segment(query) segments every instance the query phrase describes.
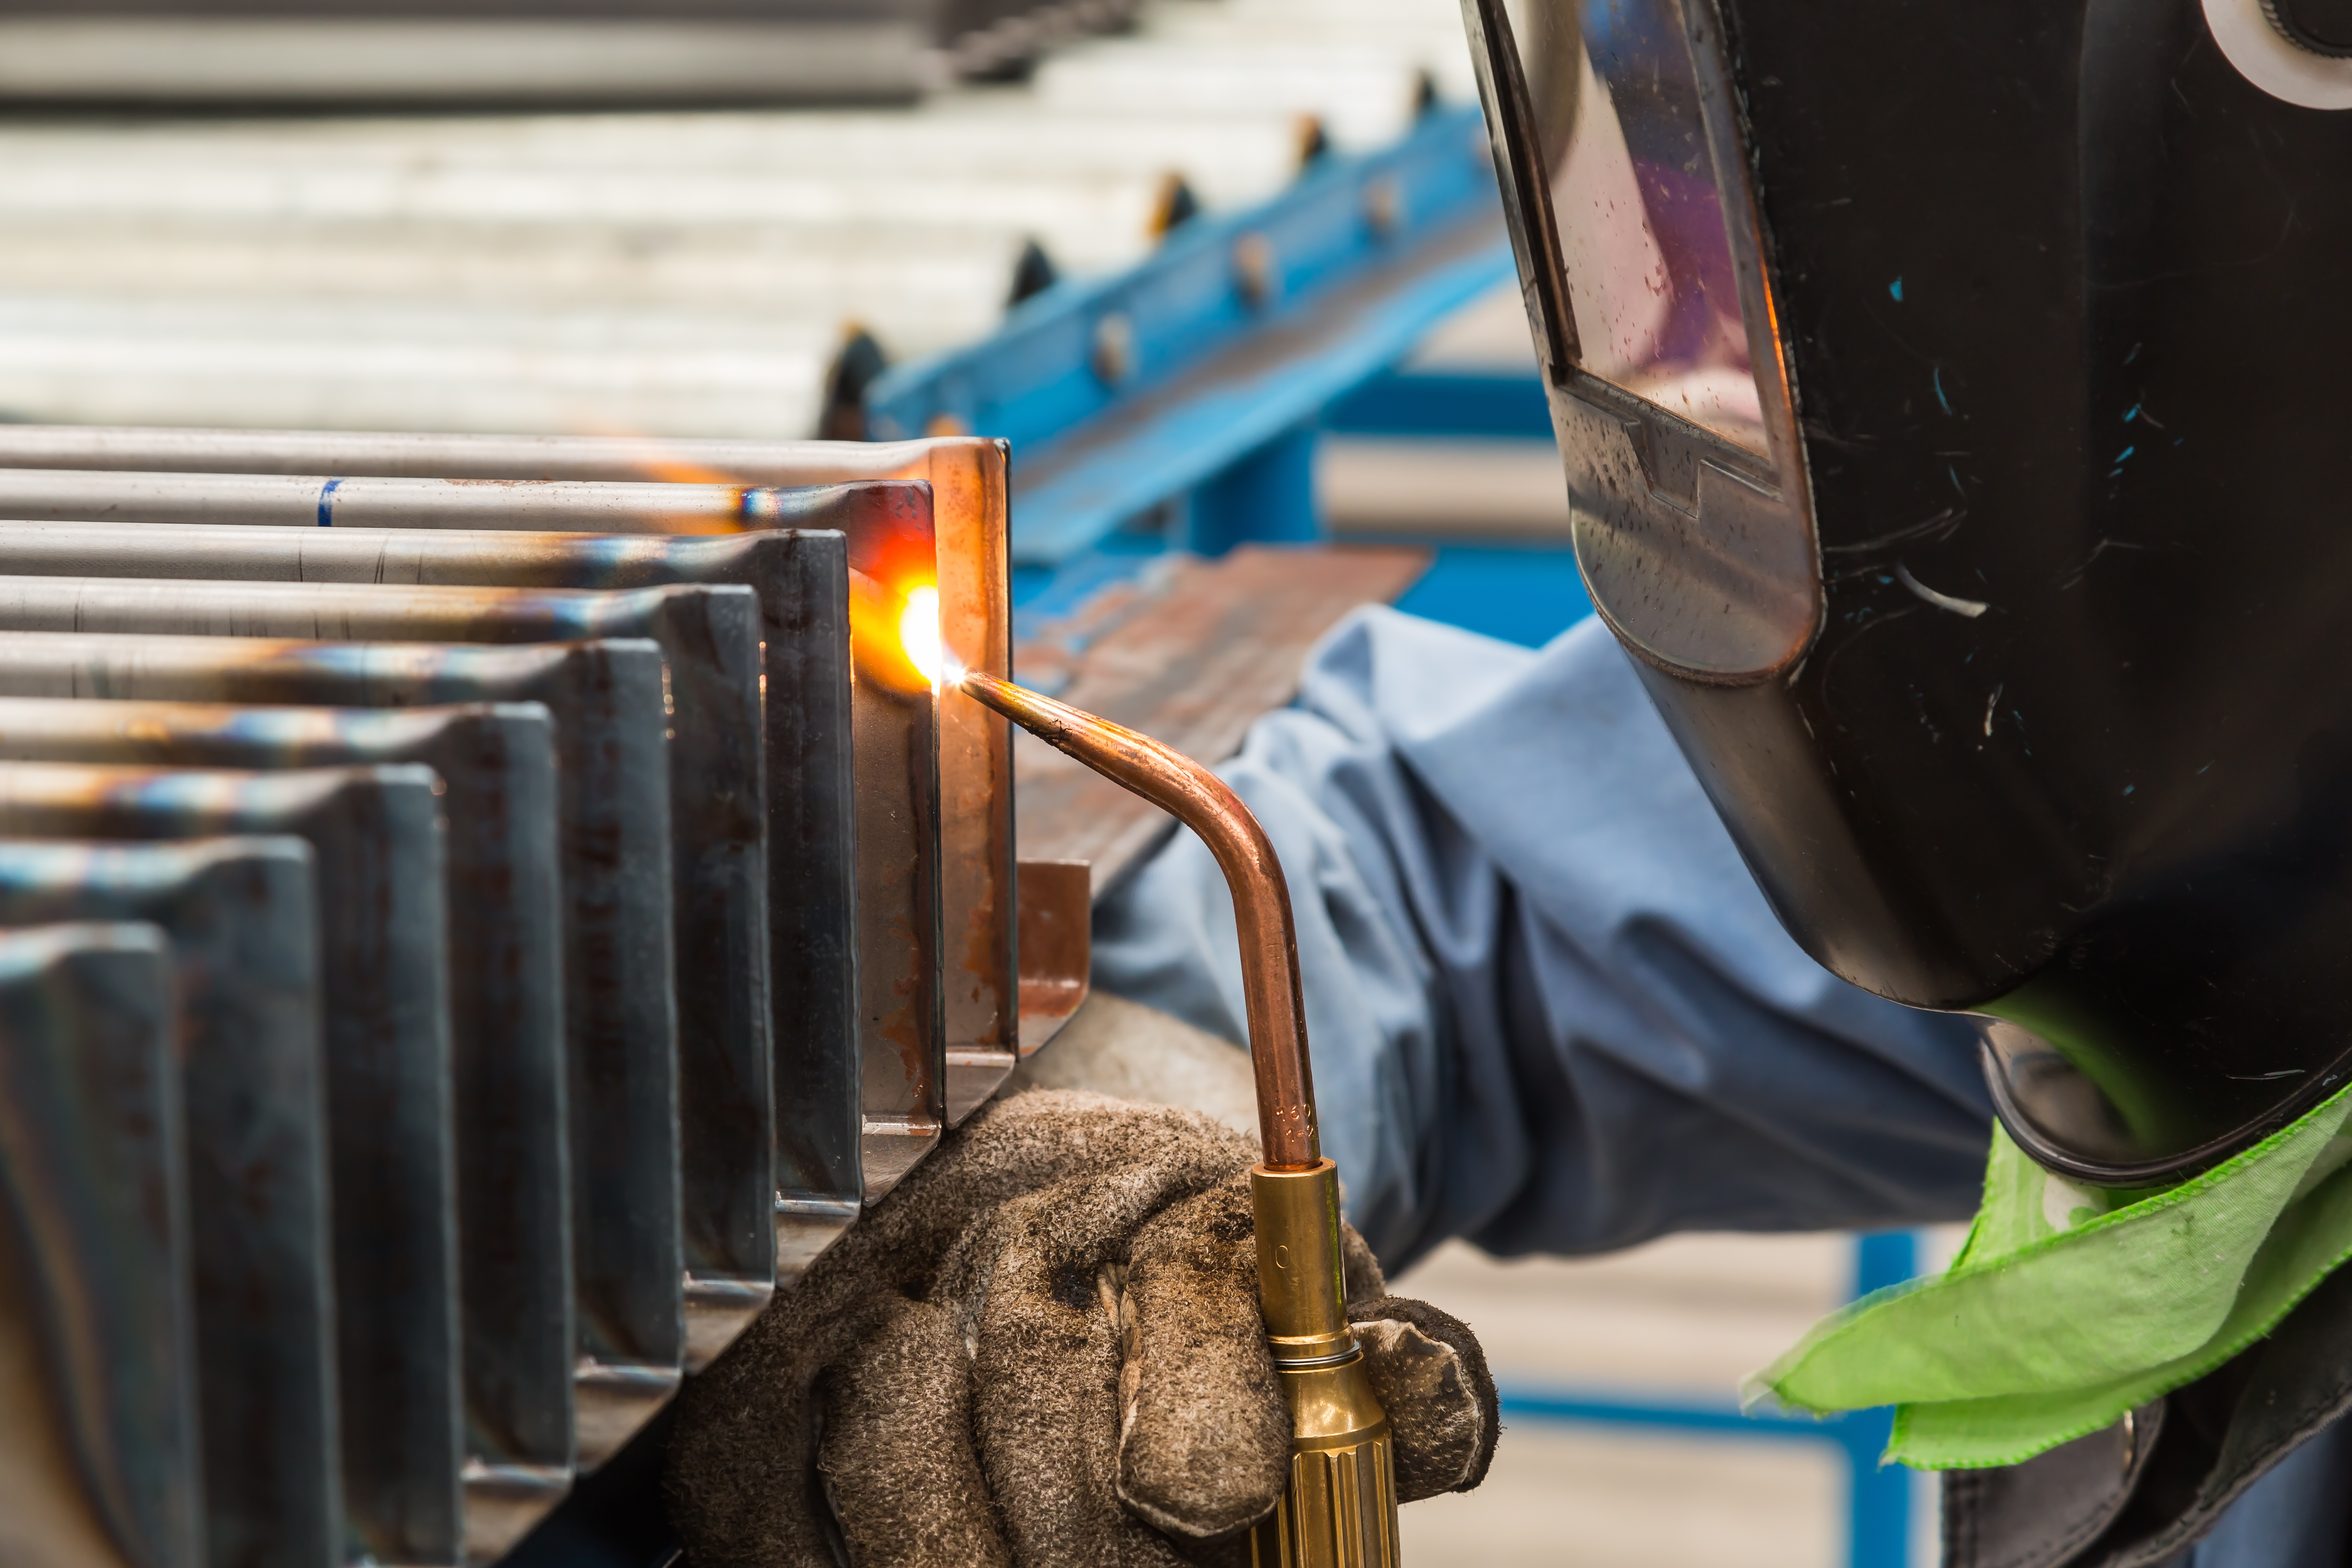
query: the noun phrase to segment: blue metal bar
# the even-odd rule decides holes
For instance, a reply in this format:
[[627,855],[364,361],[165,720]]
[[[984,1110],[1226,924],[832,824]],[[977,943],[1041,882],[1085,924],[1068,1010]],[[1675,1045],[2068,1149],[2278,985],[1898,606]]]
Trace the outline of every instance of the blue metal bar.
[[[1853,1568],[1905,1568],[1910,1552],[1912,1473],[1903,1467],[1879,1462],[1891,1432],[1892,1410],[1877,1409],[1853,1413],[1841,1419],[1852,1429],[1849,1450],[1848,1516],[1849,1563]],[[1885,1231],[1859,1236],[1855,1248],[1853,1295],[1855,1300],[1910,1279],[1918,1272],[1916,1238],[1908,1231]]]
[[1592,612],[1572,550],[1562,548],[1448,543],[1436,542],[1431,568],[1395,602],[1400,611],[1528,647],[1540,647]]
[[1314,469],[1317,432],[1311,424],[1294,427],[1194,489],[1188,499],[1183,546],[1202,555],[1218,555],[1240,542],[1307,542],[1321,535]]
[[[1230,543],[1249,534],[1217,518],[1231,490],[1245,499],[1268,488],[1266,470],[1297,470],[1325,407],[1397,362],[1444,315],[1513,274],[1478,110],[1465,107],[1432,110],[1402,142],[1371,155],[1324,160],[1279,197],[1252,211],[1186,223],[1149,259],[1116,278],[1057,285],[1013,310],[998,333],[966,349],[887,372],[866,396],[869,433],[881,439],[949,428],[1015,442],[1011,550],[1018,565],[1055,565],[1138,516],[1210,489],[1204,534]],[[1273,513],[1250,501],[1235,516],[1277,521],[1294,538],[1305,526],[1295,506]]]
[[1533,1421],[1622,1426],[1740,1437],[1827,1441],[1844,1446],[1838,1419],[1815,1419],[1777,1412],[1747,1414],[1732,1403],[1610,1397],[1585,1393],[1544,1393],[1505,1387],[1499,1400],[1503,1415]]
[[1391,371],[1371,378],[1331,405],[1324,416],[1323,428],[1335,434],[1413,437],[1511,438],[1550,441],[1554,434],[1541,382],[1535,374]]

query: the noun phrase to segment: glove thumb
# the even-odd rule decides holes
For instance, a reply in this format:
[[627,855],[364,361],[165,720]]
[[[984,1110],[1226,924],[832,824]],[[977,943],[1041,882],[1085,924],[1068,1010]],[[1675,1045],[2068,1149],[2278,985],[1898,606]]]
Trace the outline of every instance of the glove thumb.
[[1465,1323],[1419,1300],[1384,1296],[1349,1303],[1349,1318],[1365,1352],[1367,1373],[1391,1425],[1400,1503],[1475,1488],[1485,1479],[1500,1430],[1498,1395],[1479,1343]]
[[1122,1341],[1117,1492],[1128,1510],[1161,1531],[1199,1541],[1219,1540],[1247,1528],[1274,1510],[1288,1477],[1291,1415],[1265,1342],[1256,1289],[1254,1225],[1245,1178],[1235,1178],[1165,1210],[1137,1233],[1119,1303]]

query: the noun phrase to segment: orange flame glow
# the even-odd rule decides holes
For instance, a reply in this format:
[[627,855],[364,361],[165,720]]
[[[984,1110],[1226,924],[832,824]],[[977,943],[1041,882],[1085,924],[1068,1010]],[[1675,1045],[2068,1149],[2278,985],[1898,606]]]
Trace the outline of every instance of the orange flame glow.
[[936,584],[920,582],[895,585],[853,567],[850,574],[852,645],[861,679],[875,679],[889,688],[906,691],[939,689],[943,674],[953,680],[961,671],[946,668]]
[[909,591],[898,621],[899,643],[908,660],[936,691],[940,688],[946,665],[941,639],[938,590],[934,586],[921,585]]

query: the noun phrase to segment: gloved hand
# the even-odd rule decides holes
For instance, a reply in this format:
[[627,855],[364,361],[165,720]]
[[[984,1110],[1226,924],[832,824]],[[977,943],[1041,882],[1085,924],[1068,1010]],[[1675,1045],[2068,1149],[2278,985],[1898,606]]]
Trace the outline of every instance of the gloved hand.
[[[666,1478],[672,1521],[695,1568],[1093,1568],[1248,1562],[1246,1528],[1273,1510],[1288,1474],[1290,1416],[1263,1337],[1246,1172],[1256,1156],[1253,1142],[1196,1114],[1078,1092],[1038,1090],[998,1101],[950,1137],[680,1396]],[[1461,1323],[1424,1303],[1391,1298],[1361,1237],[1343,1229],[1349,1313],[1393,1430],[1401,1501],[1475,1487],[1486,1475],[1498,1428],[1496,1396],[1476,1342]]]

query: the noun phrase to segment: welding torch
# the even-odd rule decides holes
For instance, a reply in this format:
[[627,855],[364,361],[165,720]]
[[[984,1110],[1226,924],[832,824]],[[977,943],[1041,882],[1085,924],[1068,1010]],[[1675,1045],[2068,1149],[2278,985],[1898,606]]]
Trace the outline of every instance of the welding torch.
[[942,679],[1046,742],[1170,813],[1205,841],[1226,878],[1235,908],[1263,1158],[1250,1172],[1261,1305],[1273,1362],[1291,1406],[1294,1433],[1289,1479],[1276,1511],[1251,1531],[1253,1568],[1392,1568],[1399,1561],[1393,1453],[1387,1417],[1375,1394],[1346,1314],[1336,1164],[1320,1153],[1291,907],[1285,879],[1270,843],[1253,814],[1212,771],[1144,735],[982,672],[946,669]]

